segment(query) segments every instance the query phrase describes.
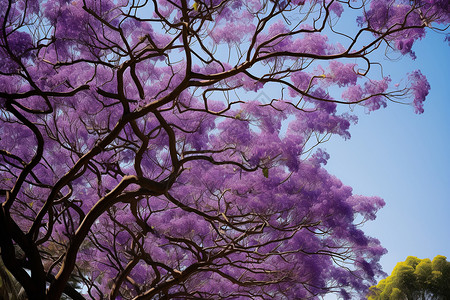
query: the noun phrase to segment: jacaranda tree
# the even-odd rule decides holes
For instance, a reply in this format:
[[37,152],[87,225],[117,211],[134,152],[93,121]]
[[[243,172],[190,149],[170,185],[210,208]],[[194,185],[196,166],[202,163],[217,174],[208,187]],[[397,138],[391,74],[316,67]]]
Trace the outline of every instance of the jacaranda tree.
[[344,110],[360,104],[372,112],[393,100],[411,104],[419,114],[430,86],[420,71],[414,71],[398,84],[382,73],[376,53],[386,53],[391,57],[414,54],[412,44],[425,36],[427,27],[443,31],[449,20],[448,0],[375,0],[371,1],[303,0],[282,1],[232,0],[129,0],[1,0],[0,5],[0,187],[1,191],[0,232],[1,257],[6,267],[24,289],[29,299],[59,299],[63,294],[78,299],[306,299],[336,291],[346,298],[365,293],[380,272],[379,258],[385,251],[376,239],[366,236],[360,228],[385,203],[380,198],[359,196],[322,168],[329,155],[315,147],[333,134],[349,138],[349,125],[357,119]]

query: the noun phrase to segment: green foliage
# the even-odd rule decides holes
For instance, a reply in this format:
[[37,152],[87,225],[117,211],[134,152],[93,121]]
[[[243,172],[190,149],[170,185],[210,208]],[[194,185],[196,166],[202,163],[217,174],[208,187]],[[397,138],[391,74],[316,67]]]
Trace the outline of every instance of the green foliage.
[[370,287],[370,291],[368,295],[368,300],[382,300],[386,299],[393,300],[417,300],[434,299],[441,300],[450,299],[450,262],[447,261],[445,256],[438,255],[432,261],[429,259],[420,259],[416,257],[410,256],[403,262],[399,262],[395,267],[391,275],[379,282],[378,285]]
[[269,176],[269,169],[268,168],[264,168],[263,167],[262,172],[265,178],[268,178]]

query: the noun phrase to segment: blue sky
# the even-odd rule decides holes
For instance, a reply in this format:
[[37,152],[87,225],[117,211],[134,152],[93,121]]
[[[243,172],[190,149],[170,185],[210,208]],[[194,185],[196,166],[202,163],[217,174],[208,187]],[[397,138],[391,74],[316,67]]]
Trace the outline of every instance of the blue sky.
[[364,227],[365,232],[379,239],[389,252],[381,261],[385,272],[390,273],[397,262],[405,260],[410,255],[422,258],[432,258],[438,254],[446,256],[450,259],[450,82],[450,48],[444,40],[444,35],[429,32],[426,38],[416,44],[414,48],[418,58],[414,61],[406,57],[394,62],[383,61],[385,74],[400,78],[412,70],[420,69],[430,82],[431,90],[425,105],[425,112],[421,115],[416,115],[412,107],[391,103],[384,109],[366,115],[362,109],[358,111],[359,121],[351,130],[352,139],[345,141],[337,136],[322,146],[331,156],[326,168],[348,185],[352,186],[355,193],[369,196],[376,195],[385,199],[386,205],[378,214],[377,220],[367,223]]

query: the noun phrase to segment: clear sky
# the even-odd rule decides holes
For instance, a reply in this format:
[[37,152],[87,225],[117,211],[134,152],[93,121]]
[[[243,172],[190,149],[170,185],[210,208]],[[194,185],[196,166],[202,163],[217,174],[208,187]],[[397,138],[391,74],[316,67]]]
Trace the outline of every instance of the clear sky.
[[355,193],[369,196],[376,195],[385,199],[386,205],[378,214],[377,220],[366,224],[363,229],[372,236],[377,237],[389,252],[381,261],[385,272],[390,273],[397,262],[405,260],[410,255],[422,258],[432,258],[438,254],[446,256],[450,260],[450,49],[443,36],[430,31],[426,38],[415,45],[416,61],[406,58],[393,62],[384,61],[384,72],[395,77],[419,68],[427,77],[432,88],[426,102],[424,115],[416,115],[412,107],[390,103],[387,108],[366,115],[363,110],[358,112],[359,122],[351,128],[352,139],[345,141],[337,137],[322,146],[331,156],[326,168],[346,184],[352,186]]

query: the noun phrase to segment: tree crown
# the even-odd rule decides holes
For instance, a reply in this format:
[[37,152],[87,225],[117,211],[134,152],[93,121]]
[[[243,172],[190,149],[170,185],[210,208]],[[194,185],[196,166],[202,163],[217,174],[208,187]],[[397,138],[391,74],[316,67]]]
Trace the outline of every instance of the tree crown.
[[[414,55],[412,44],[425,36],[427,27],[444,31],[450,18],[447,0],[386,1],[376,0],[359,2],[331,1],[154,0],[150,1],[95,0],[12,0],[0,2],[0,200],[0,245],[3,262],[31,299],[58,299],[63,293],[77,300],[86,297],[98,299],[212,299],[235,298],[284,299],[313,298],[333,291],[349,299],[353,293],[364,293],[381,271],[378,258],[386,252],[377,239],[365,235],[359,225],[375,218],[375,213],[385,204],[381,198],[356,195],[322,167],[329,155],[316,147],[334,134],[350,138],[349,127],[357,118],[337,107],[363,105],[369,112],[386,106],[389,101],[408,103],[420,114],[430,87],[421,71],[413,71],[398,85],[381,72],[375,54],[384,49],[389,56]],[[353,27],[341,22],[346,15],[357,19]],[[83,291],[76,290],[69,282],[82,282]]]
[[447,261],[445,256],[438,255],[432,261],[429,259],[420,259],[416,257],[410,256],[403,262],[399,262],[394,268],[391,275],[380,281],[377,285],[370,288],[368,299],[448,299],[450,296],[450,262]]

